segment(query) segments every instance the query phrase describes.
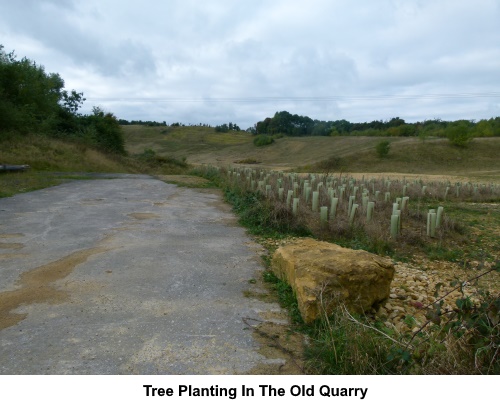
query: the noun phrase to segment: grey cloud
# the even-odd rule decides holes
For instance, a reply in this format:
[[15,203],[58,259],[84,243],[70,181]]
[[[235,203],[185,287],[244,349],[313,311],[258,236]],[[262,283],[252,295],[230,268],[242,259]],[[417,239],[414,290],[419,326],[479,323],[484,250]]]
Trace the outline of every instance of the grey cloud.
[[[52,0],[50,1],[34,2],[29,6],[23,3],[24,7],[6,7],[7,12],[6,16],[11,30],[22,35],[30,35],[49,49],[55,50],[68,57],[78,66],[86,65],[91,66],[106,76],[119,75],[125,76],[135,74],[151,74],[155,72],[155,62],[152,52],[146,45],[128,38],[121,39],[114,42],[101,37],[102,33],[94,33],[91,26],[87,31],[74,24],[73,20],[77,11],[72,1]],[[63,4],[66,7],[60,8]]]
[[354,61],[346,55],[314,47],[304,47],[294,51],[283,65],[284,69],[288,74],[289,84],[292,88],[296,86],[314,95],[327,95],[351,85],[355,82],[357,76],[356,67]]
[[[213,0],[202,2],[195,0],[144,0],[138,4],[116,0],[96,1],[31,0],[20,2],[0,0],[0,33],[6,33],[15,43],[4,43],[7,50],[14,49],[26,39],[40,43],[51,59],[51,70],[58,71],[59,63],[70,76],[72,67],[84,93],[116,100],[104,105],[123,118],[216,123],[229,120],[248,126],[282,109],[320,119],[341,118],[361,120],[382,119],[398,116],[408,119],[425,119],[437,112],[445,118],[470,112],[477,115],[500,115],[498,99],[445,100],[418,98],[402,101],[390,95],[472,92],[500,92],[500,27],[500,3],[492,0],[478,0],[473,3],[453,0],[358,0],[311,0],[307,2],[296,0],[251,1]],[[347,96],[343,100],[299,101],[299,97]],[[353,99],[358,95],[384,95],[388,97],[369,101]],[[227,103],[223,98],[239,98],[239,102]],[[172,102],[183,97],[198,101]],[[278,101],[269,97],[285,97]]]

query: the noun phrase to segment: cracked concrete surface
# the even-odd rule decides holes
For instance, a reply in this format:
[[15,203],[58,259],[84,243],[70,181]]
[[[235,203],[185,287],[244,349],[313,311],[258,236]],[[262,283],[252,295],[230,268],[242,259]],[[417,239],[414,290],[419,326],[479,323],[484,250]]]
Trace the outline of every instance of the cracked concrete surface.
[[235,223],[235,217],[215,192],[180,188],[146,176],[128,176],[121,178],[71,182],[55,187],[0,200],[0,374],[242,374],[282,367],[286,358],[269,358],[259,353],[260,345],[242,318],[261,319],[261,315],[283,317],[279,305],[249,297],[244,291],[260,288],[250,283],[262,269],[259,256],[263,251]]

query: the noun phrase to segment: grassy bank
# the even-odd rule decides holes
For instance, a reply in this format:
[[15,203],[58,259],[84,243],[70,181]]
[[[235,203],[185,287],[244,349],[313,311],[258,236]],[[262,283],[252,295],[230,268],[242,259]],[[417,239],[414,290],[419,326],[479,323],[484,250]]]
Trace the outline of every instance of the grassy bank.
[[22,192],[26,192],[59,184],[75,177],[63,173],[86,173],[90,172],[105,173],[136,173],[159,174],[179,174],[185,172],[190,168],[185,162],[165,157],[160,157],[150,153],[128,156],[105,153],[76,142],[67,142],[57,139],[36,135],[19,137],[14,135],[0,143],[0,163],[17,164],[26,164],[30,166],[29,171],[18,173],[0,173],[0,197],[7,197]]
[[[460,293],[452,310],[442,304],[440,288],[444,283],[436,284],[434,293],[436,300],[427,310],[427,321],[420,325],[411,315],[406,315],[404,322],[408,327],[407,332],[399,332],[370,314],[360,317],[351,316],[340,304],[337,311],[308,326],[302,323],[291,288],[274,276],[268,269],[263,276],[281,301],[289,310],[296,328],[310,336],[310,343],[306,349],[309,373],[330,374],[498,374],[500,370],[499,352],[500,330],[498,319],[500,308],[499,288],[493,293],[482,285],[471,295],[461,287],[488,277],[493,277],[487,286],[498,287],[498,273],[500,269],[498,238],[494,237],[500,224],[498,205],[500,194],[498,188],[484,189],[482,194],[471,185],[471,195],[462,187],[457,195],[445,194],[449,183],[427,184],[429,193],[422,195],[422,184],[397,181],[373,183],[376,188],[388,188],[392,194],[391,201],[376,201],[379,214],[373,223],[366,223],[363,217],[357,216],[350,224],[344,211],[333,223],[321,224],[318,213],[311,212],[310,203],[302,196],[306,182],[301,182],[298,191],[300,207],[294,215],[291,205],[278,197],[277,188],[278,184],[283,188],[282,197],[295,186],[285,177],[249,169],[241,171],[207,167],[197,169],[196,173],[209,179],[224,190],[227,201],[231,203],[240,220],[268,249],[267,264],[280,239],[307,235],[357,249],[363,249],[411,262],[418,257],[450,262],[474,274],[468,283],[462,284],[466,279],[454,278],[447,287]],[[406,184],[405,192],[411,202],[404,218],[404,232],[394,239],[388,232],[392,201]],[[445,206],[446,217],[437,237],[426,236],[424,211],[438,205]],[[486,214],[488,220],[480,220]],[[337,182],[346,181],[338,178]]]
[[365,172],[376,173],[400,173],[422,175],[441,175],[464,176],[481,181],[500,181],[500,138],[488,138],[476,139],[466,148],[457,147],[452,145],[445,139],[438,139],[423,141],[416,139],[404,139],[400,141],[395,141],[390,138],[383,138],[390,142],[390,150],[387,157],[381,158],[377,155],[374,148],[360,148],[359,152],[349,151],[332,152],[330,157],[308,166],[303,166],[300,170],[308,172],[328,172],[361,173]]
[[[150,127],[134,125],[123,126],[127,149],[131,154],[141,153],[146,149],[152,149],[160,155],[171,156],[179,159],[186,158],[188,162],[193,164],[234,165],[240,163],[251,162],[257,167],[291,170],[299,169],[304,172],[355,173],[396,173],[465,176],[482,181],[493,181],[500,182],[500,138],[475,138],[465,149],[454,146],[446,139],[428,139],[424,141],[417,138],[394,137],[390,138],[360,136],[312,137],[284,137],[276,139],[272,144],[260,147],[253,145],[254,136],[245,132],[218,133],[211,127]],[[386,158],[379,158],[376,151],[377,144],[384,140],[390,141],[390,150]]]

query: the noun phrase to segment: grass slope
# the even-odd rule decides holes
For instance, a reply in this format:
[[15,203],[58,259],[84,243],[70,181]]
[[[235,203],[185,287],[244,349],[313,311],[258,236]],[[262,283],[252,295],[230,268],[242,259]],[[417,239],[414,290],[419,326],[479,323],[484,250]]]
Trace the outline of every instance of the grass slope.
[[[375,173],[380,172],[452,175],[468,176],[483,181],[500,181],[500,138],[477,138],[466,148],[459,148],[451,145],[447,139],[431,139],[424,141],[414,138],[346,137],[284,137],[267,146],[257,148],[253,143],[253,136],[245,132],[216,133],[213,128],[203,127],[158,127],[124,126],[127,150],[131,153],[141,153],[148,147],[160,154],[178,158],[185,157],[190,164],[204,164],[232,165],[239,161],[250,160],[259,162],[258,166],[286,170],[325,171],[325,166],[318,163],[330,160],[333,164],[330,171],[340,171],[354,173]],[[391,141],[391,147],[388,157],[382,159],[377,156],[375,148],[380,141],[385,139]]]
[[17,164],[28,164],[32,168],[26,172],[16,173],[0,173],[0,197],[8,197],[20,192],[27,192],[59,184],[66,180],[70,176],[58,174],[55,172],[100,172],[117,173],[138,172],[138,168],[128,164],[126,159],[105,154],[82,145],[76,144],[39,136],[31,136],[27,137],[14,137],[0,143],[0,163]]
[[28,164],[33,170],[52,171],[59,171],[63,172],[74,171],[107,172],[128,172],[129,168],[126,167],[123,162],[111,156],[79,144],[64,142],[64,141],[38,136],[33,136],[29,137],[21,137],[2,142],[0,146],[0,162],[12,164]]
[[477,138],[466,148],[455,147],[445,139],[437,139],[424,142],[414,139],[393,144],[387,158],[379,158],[373,150],[366,150],[354,155],[355,159],[350,159],[346,156],[346,166],[350,171],[357,172],[369,170],[373,172],[393,172],[406,173],[460,175],[481,177],[485,179],[498,180],[500,176],[500,138]]
[[231,146],[251,144],[253,139],[251,135],[243,131],[227,133],[218,133],[212,128],[195,126],[185,127],[151,127],[136,125],[128,125],[123,127],[126,143],[126,148],[129,153],[136,154],[141,153],[146,149],[150,148],[161,154],[167,154],[177,158],[194,156],[209,152],[214,152]]

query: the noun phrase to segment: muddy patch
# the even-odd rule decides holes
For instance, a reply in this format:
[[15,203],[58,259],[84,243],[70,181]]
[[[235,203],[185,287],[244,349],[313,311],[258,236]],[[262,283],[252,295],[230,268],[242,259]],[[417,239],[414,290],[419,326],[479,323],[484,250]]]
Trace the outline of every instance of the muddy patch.
[[14,233],[12,234],[0,234],[0,239],[7,239],[23,237],[25,235],[21,233]]
[[158,218],[160,217],[156,214],[152,213],[131,213],[127,215],[137,220],[144,220]]
[[28,254],[14,253],[0,253],[0,260],[3,260],[12,259],[24,257],[29,255]]
[[[304,350],[306,342],[306,336],[300,332],[296,331],[290,323],[290,318],[287,311],[281,310],[270,310],[259,312],[258,319],[244,318],[243,321],[247,328],[252,330],[254,338],[260,345],[258,352],[267,359],[253,367],[248,373],[252,375],[298,375],[307,374],[305,366]],[[243,293],[245,297],[271,303],[272,302],[277,303],[277,298],[275,292],[271,291],[268,284],[264,283],[262,274],[258,274],[256,278],[252,280],[255,284]]]
[[110,250],[110,248],[98,247],[78,251],[58,260],[36,268],[22,274],[19,280],[20,288],[16,290],[10,291],[0,292],[0,330],[15,325],[27,317],[26,313],[11,313],[16,309],[22,305],[29,305],[35,303],[49,303],[53,304],[63,302],[69,298],[67,292],[59,290],[49,284],[66,277],[79,265],[85,262],[90,256]]
[[24,244],[20,243],[6,243],[0,242],[0,249],[11,249],[18,250],[23,248],[24,246]]
[[[304,366],[304,336],[292,330],[289,325],[270,321],[262,321],[251,319],[244,319],[245,324],[249,327],[253,329],[254,338],[259,342],[260,346],[259,353],[266,357],[270,361],[261,363],[251,369],[248,374],[255,375],[299,375],[306,374]],[[275,313],[271,313],[265,318],[275,316]]]

